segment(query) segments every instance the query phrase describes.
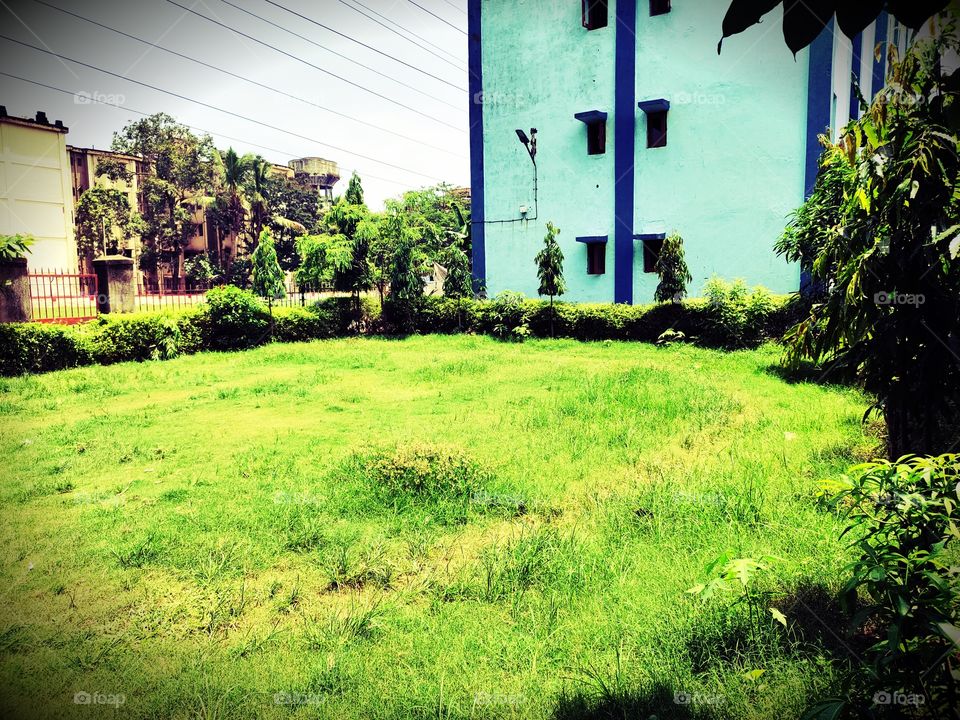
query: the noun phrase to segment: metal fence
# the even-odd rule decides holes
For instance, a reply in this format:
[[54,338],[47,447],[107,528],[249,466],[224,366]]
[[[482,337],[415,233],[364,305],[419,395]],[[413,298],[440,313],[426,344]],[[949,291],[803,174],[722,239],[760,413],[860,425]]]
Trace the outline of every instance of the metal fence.
[[[210,287],[192,284],[177,290],[163,289],[156,284],[150,285],[138,280],[135,304],[136,311],[155,311],[188,308],[204,302]],[[309,289],[299,287],[293,283],[287,284],[285,297],[273,301],[274,307],[304,307],[335,294],[331,288]]]
[[32,319],[36,322],[72,324],[94,319],[98,314],[98,287],[96,274],[70,273],[48,270],[28,273]]

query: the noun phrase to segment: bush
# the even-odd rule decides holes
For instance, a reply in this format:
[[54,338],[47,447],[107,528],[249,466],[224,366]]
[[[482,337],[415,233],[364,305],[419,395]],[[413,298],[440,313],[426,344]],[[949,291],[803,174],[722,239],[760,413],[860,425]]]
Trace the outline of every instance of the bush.
[[486,486],[490,476],[478,463],[469,458],[459,449],[423,444],[413,444],[408,446],[401,446],[391,452],[376,454],[366,460],[365,467],[368,478],[375,482],[379,490],[389,497],[411,496],[420,500],[468,500]]
[[275,308],[274,313],[274,339],[279,342],[305,342],[318,339],[332,338],[337,335],[338,326],[336,320],[336,313],[324,305],[318,304],[309,308]]
[[119,362],[169,359],[198,349],[199,340],[197,327],[192,322],[197,312],[176,314],[164,312],[160,313],[142,313],[126,315],[105,315],[82,328],[81,332],[87,336],[95,361],[102,364],[110,364]]
[[[206,303],[186,311],[105,316],[87,325],[73,327],[33,324],[0,326],[0,373],[7,375],[55,370],[96,362],[107,363],[171,358],[204,350],[231,350],[249,348],[270,341],[270,318],[264,305],[248,292],[229,286],[208,291]],[[708,299],[647,306],[555,303],[554,336],[589,341],[613,340],[655,342],[668,331],[702,345],[726,348],[754,347],[765,340],[779,337],[797,313],[795,304],[759,288],[749,291],[742,282],[730,284],[714,279],[708,286]],[[528,336],[549,337],[551,320],[548,303],[526,299],[519,293],[507,292],[490,301],[436,297],[423,298],[411,320],[413,331],[426,334],[464,332],[489,334],[508,340],[521,340]],[[389,310],[385,316],[375,301],[364,297],[359,320],[352,297],[333,297],[302,308],[275,308],[274,340],[282,342],[306,341],[377,332],[396,333]]]
[[207,316],[205,346],[211,349],[230,350],[250,348],[268,342],[270,333],[270,317],[264,304],[248,292],[232,286],[223,286],[211,290],[206,294]]
[[94,358],[89,343],[73,327],[35,323],[24,323],[20,324],[0,324],[0,375],[9,376],[27,373],[39,373],[75,367],[94,363]]
[[737,280],[730,284],[718,278],[712,278],[705,287],[707,303],[704,314],[704,340],[708,344],[731,349],[754,347],[762,343],[767,337],[765,331],[766,324],[775,309],[776,305],[770,292],[761,286],[749,290],[743,280]]
[[957,572],[955,547],[960,501],[960,455],[947,455],[931,458],[905,457],[895,462],[882,461],[855,466],[839,481],[825,484],[825,490],[832,493],[831,501],[849,521],[842,535],[853,534],[860,556],[847,568],[851,576],[843,590],[846,609],[854,614],[854,630],[872,636],[877,642],[869,649],[870,667],[864,669],[862,695],[850,701],[869,709],[874,693],[913,695],[923,700],[924,717],[950,717],[960,701],[952,666],[960,636],[960,577]]

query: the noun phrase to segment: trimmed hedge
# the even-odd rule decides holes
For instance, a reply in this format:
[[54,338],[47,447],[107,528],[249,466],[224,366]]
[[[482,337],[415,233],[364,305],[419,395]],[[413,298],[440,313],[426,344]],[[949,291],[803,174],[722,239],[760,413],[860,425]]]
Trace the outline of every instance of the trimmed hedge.
[[[330,298],[304,308],[273,308],[273,322],[265,304],[251,294],[232,286],[209,291],[206,303],[185,311],[103,316],[86,325],[66,326],[30,323],[0,325],[0,376],[44,372],[86,365],[164,359],[205,350],[234,350],[254,347],[271,341],[284,342],[311,341],[366,333],[396,334],[395,316],[388,307],[382,316],[376,303],[364,299],[358,320],[352,298]],[[555,303],[552,313],[548,302],[527,300],[512,292],[490,300],[425,298],[403,317],[402,330],[425,334],[465,332],[494,335],[501,338],[550,337],[552,324],[554,337],[587,341],[616,340],[656,342],[669,330],[671,338],[683,337],[701,345],[731,349],[753,347],[764,341],[781,337],[784,330],[793,324],[796,311],[786,297],[773,296],[761,289],[750,291],[737,282],[732,285],[718,281],[708,287],[708,298],[681,303],[643,306]]]

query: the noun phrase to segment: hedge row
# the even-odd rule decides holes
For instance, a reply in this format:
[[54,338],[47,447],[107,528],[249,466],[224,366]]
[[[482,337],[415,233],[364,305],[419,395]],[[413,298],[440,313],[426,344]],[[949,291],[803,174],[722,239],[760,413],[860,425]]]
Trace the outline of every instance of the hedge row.
[[305,308],[274,308],[272,321],[265,305],[247,292],[229,286],[209,291],[206,303],[186,311],[105,316],[85,325],[65,326],[29,323],[0,325],[0,375],[45,372],[84,365],[171,358],[204,350],[236,350],[254,347],[271,341],[290,342],[332,338],[358,334],[447,333],[468,332],[518,340],[527,337],[563,337],[584,340],[626,340],[655,342],[665,335],[713,347],[736,348],[750,347],[779,336],[791,324],[790,307],[786,300],[761,291],[667,305],[641,306],[569,304],[526,300],[514,293],[505,293],[492,300],[426,298],[414,307],[385,304],[384,311],[365,299],[358,314],[351,298],[330,298]]

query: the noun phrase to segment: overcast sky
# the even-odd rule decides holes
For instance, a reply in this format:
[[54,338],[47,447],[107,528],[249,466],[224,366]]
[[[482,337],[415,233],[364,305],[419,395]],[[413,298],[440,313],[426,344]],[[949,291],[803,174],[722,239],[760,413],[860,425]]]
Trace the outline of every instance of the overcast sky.
[[[342,193],[351,169],[360,172],[369,204],[378,210],[385,198],[443,180],[456,185],[469,185],[465,0],[133,0],[0,0],[0,34],[206,104],[200,105],[0,38],[0,71],[65,90],[61,92],[0,75],[0,101],[11,115],[32,117],[38,109],[69,126],[68,144],[109,149],[113,132],[142,114],[164,111],[181,122],[211,133],[218,148],[263,154],[269,161],[284,164],[293,157],[320,156],[339,162],[343,179],[334,192]],[[235,78],[56,10],[51,5],[240,76]],[[286,52],[289,56],[204,19],[196,12]],[[271,129],[224,111],[276,127]],[[337,32],[370,46],[364,47]]]

